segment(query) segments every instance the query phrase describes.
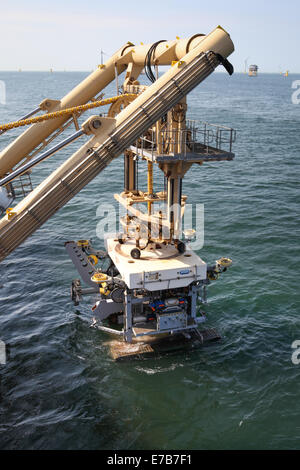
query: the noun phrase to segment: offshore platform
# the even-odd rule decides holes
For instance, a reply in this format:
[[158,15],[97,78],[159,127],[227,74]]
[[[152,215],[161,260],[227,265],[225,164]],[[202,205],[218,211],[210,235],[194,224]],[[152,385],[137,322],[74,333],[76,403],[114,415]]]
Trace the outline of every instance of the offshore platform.
[[[192,166],[200,166],[206,162],[216,162],[233,159],[232,146],[235,139],[235,129],[187,119],[187,95],[221,64],[231,76],[233,69],[227,58],[235,49],[229,34],[220,25],[208,35],[198,34],[186,39],[162,40],[150,45],[126,43],[105,63],[100,66],[61,100],[46,98],[31,112],[14,122],[0,125],[0,134],[21,126],[30,126],[0,153],[0,210],[3,214],[0,220],[0,260],[4,259],[28,237],[120,155],[124,155],[124,190],[114,198],[124,207],[125,214],[120,221],[123,231],[106,236],[104,249],[100,250],[92,246],[90,240],[81,239],[66,242],[65,247],[81,278],[72,281],[71,292],[72,299],[77,306],[84,295],[94,295],[95,303],[92,309],[93,325],[114,338],[110,343],[113,358],[133,356],[215,340],[220,337],[214,329],[200,329],[199,325],[205,321],[205,315],[198,309],[197,302],[206,302],[206,285],[218,278],[233,262],[224,256],[209,265],[190,249],[189,243],[195,235],[193,228],[181,233],[186,197],[182,192],[183,179]],[[86,134],[90,139],[84,144],[36,188],[32,187],[31,172],[34,167]],[[78,119],[86,110],[108,106],[106,114],[92,115],[80,126]],[[158,192],[154,190],[154,165],[164,173],[164,183]],[[137,164],[144,164],[147,175],[147,187],[139,188]],[[102,90],[112,81],[116,81],[117,95],[104,100]],[[56,144],[49,144],[73,124],[76,130],[73,134]],[[148,86],[140,84],[138,78],[143,69],[150,82]],[[162,65],[171,67],[159,78],[158,69]],[[119,75],[123,73],[125,78],[120,92]],[[14,206],[12,202],[22,199]]]
[[251,77],[256,77],[258,74],[258,66],[255,64],[251,65],[249,67],[248,75]]

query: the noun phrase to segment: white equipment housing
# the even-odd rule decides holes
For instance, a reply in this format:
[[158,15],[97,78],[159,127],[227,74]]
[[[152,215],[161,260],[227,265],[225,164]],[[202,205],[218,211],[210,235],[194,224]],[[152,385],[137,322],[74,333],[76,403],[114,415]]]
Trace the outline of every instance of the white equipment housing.
[[135,246],[132,240],[127,244],[120,244],[115,237],[106,239],[106,247],[108,254],[114,263],[126,285],[130,289],[144,289],[151,291],[174,289],[185,287],[196,281],[205,280],[207,277],[207,265],[201,258],[192,251],[187,251],[181,254],[171,245],[160,245],[159,249],[148,250],[140,259],[133,260],[130,254],[131,249]]

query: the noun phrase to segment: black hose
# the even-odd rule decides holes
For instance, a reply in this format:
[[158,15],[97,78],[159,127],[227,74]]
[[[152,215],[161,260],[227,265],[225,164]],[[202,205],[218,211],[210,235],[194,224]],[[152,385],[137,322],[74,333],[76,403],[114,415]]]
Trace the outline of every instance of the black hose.
[[149,49],[146,55],[144,63],[144,67],[145,73],[148,79],[153,83],[157,80],[153,72],[151,67],[151,63],[154,59],[157,46],[162,42],[166,42],[166,40],[161,40],[152,44],[152,45]]
[[231,75],[234,73],[234,68],[232,64],[225,58],[220,54],[213,51],[208,51],[211,52],[216,56],[219,61],[223,66],[230,76]]

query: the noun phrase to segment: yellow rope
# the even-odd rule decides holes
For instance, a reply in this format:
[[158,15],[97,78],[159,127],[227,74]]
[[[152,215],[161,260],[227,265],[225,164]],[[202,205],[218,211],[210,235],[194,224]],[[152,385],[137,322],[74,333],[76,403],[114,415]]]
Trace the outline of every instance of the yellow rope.
[[122,94],[117,96],[94,102],[69,108],[63,109],[63,110],[45,114],[41,116],[38,116],[31,118],[17,121],[1,125],[0,126],[0,130],[7,130],[48,120],[56,118],[67,114],[71,114],[75,113],[79,111],[83,111],[113,103],[119,100],[120,98],[129,97],[129,98],[138,96],[135,94]]

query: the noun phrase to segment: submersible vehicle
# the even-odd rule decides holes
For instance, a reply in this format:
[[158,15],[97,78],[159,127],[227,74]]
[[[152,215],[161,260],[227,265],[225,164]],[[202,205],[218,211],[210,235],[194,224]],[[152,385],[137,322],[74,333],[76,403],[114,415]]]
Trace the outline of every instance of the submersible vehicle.
[[[198,325],[205,321],[205,315],[198,310],[197,301],[205,302],[207,285],[233,264],[230,259],[223,257],[209,265],[191,249],[190,242],[197,235],[191,227],[182,234],[182,222],[187,198],[182,192],[182,181],[191,167],[197,168],[206,162],[229,161],[233,159],[232,145],[235,139],[235,129],[187,119],[187,95],[221,64],[231,76],[233,69],[227,58],[235,48],[229,35],[220,25],[208,35],[198,34],[186,39],[160,40],[151,45],[126,43],[116,53],[62,99],[44,99],[37,108],[17,121],[0,126],[0,133],[25,125],[31,126],[0,153],[0,177],[2,209],[4,213],[0,221],[0,261],[8,255],[120,155],[124,156],[124,187],[122,192],[113,196],[123,208],[119,231],[105,236],[105,249],[99,250],[88,240],[81,238],[65,242],[65,247],[81,278],[72,281],[71,296],[76,306],[86,294],[96,298],[92,309],[93,325],[115,339],[109,343],[114,359],[151,353],[175,347],[218,339],[220,335],[213,329],[200,329]],[[71,143],[87,135],[90,139],[43,181],[36,188],[32,188],[31,172],[34,167]],[[86,110],[109,105],[106,114],[93,115],[80,125],[79,118]],[[102,91],[111,81],[116,83],[116,96],[104,100]],[[52,141],[73,124],[76,130],[73,134],[51,147]],[[155,166],[163,173],[163,187],[157,188]],[[138,176],[141,172],[141,164],[147,177],[147,187],[141,187]],[[142,85],[137,79],[144,69],[151,85]],[[168,70],[159,77],[159,66],[169,66]],[[119,76],[124,72],[124,82],[120,88]],[[13,208],[12,201],[19,198],[20,202]]]

